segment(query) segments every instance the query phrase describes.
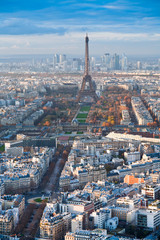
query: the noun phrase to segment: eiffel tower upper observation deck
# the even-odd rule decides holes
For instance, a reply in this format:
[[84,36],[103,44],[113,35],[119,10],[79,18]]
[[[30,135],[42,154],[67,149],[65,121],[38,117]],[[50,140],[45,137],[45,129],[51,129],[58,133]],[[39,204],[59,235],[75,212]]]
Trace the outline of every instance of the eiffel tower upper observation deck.
[[81,88],[78,94],[77,101],[80,102],[80,101],[83,102],[84,98],[84,97],[88,97],[88,96],[92,98],[95,103],[98,99],[98,96],[97,96],[94,88],[93,85],[92,79],[90,75],[89,74],[89,49],[88,44],[89,40],[88,35],[86,35],[85,40],[85,70],[82,82]]

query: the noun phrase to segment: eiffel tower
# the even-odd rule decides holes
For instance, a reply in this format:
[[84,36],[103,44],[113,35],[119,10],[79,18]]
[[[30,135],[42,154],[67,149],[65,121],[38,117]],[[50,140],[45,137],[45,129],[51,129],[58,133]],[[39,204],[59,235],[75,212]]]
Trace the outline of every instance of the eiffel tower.
[[79,102],[87,96],[87,97],[89,96],[95,101],[93,102],[97,102],[98,98],[98,96],[97,96],[94,88],[93,85],[92,79],[90,75],[89,74],[89,49],[88,44],[89,40],[88,35],[86,35],[85,40],[85,70],[82,83],[81,88],[78,94],[77,101],[78,102]]

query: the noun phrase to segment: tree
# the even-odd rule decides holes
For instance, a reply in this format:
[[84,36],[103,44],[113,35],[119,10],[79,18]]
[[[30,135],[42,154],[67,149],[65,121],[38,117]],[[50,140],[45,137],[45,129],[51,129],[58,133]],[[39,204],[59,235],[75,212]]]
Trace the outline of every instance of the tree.
[[156,127],[157,126],[157,122],[155,120],[153,123],[153,127]]
[[24,213],[21,218],[14,231],[15,234],[22,234],[24,230],[24,229],[27,225],[31,216],[33,212],[36,207],[36,204],[29,204],[25,210]]
[[95,127],[93,131],[94,131],[95,134],[97,131],[97,129]]
[[66,160],[68,158],[68,154],[70,154],[65,150],[64,149],[62,156],[62,158]]
[[60,152],[58,151],[56,151],[55,156],[59,156]]
[[101,105],[101,101],[99,99],[97,102],[97,105]]
[[44,126],[50,126],[50,122],[48,121],[47,120],[44,124]]
[[115,168],[110,164],[105,164],[105,168],[107,173],[108,173]]
[[102,125],[102,127],[105,127],[106,126],[106,122],[103,122]]
[[111,120],[111,124],[114,125],[115,124],[114,120]]
[[100,127],[98,131],[100,134],[102,131]]

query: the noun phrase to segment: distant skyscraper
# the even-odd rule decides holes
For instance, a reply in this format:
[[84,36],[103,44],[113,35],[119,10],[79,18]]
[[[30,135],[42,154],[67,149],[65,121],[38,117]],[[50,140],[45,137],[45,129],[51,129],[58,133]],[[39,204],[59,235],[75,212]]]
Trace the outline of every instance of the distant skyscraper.
[[73,58],[72,66],[72,70],[75,71],[76,71],[79,70],[77,71],[81,70],[82,62],[83,61],[79,58]]
[[90,66],[91,70],[95,70],[95,67],[96,61],[94,57],[91,57],[90,64]]
[[77,71],[78,69],[78,59],[76,58],[74,58],[72,63],[72,67],[73,71]]
[[118,70],[120,69],[119,59],[119,55],[115,54],[114,57],[114,62],[115,68],[113,69]]
[[65,54],[61,54],[59,57],[59,62],[62,63],[65,61],[66,61],[66,55]]
[[102,66],[107,68],[107,70],[110,66],[110,54],[109,53],[105,53],[101,58],[102,62]]
[[119,57],[120,56],[115,53],[113,57],[111,59],[110,66],[112,70],[119,70],[120,68]]
[[57,54],[55,54],[53,58],[53,65],[55,68],[56,64],[60,63],[59,62],[59,55]]
[[140,70],[142,69],[142,65],[141,61],[137,61],[137,69]]
[[109,53],[105,53],[104,56],[104,61],[106,65],[108,65],[110,61],[110,54]]
[[127,56],[124,54],[122,54],[121,64],[122,70],[122,71],[126,71],[127,69]]

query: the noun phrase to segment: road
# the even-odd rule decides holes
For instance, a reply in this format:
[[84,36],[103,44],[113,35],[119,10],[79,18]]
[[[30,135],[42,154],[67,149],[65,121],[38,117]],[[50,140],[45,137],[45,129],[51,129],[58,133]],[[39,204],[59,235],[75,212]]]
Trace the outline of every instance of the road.
[[31,192],[26,195],[26,204],[33,201],[34,198],[38,198],[43,196],[48,197],[52,196],[52,198],[57,198],[58,194],[59,183],[59,179],[61,172],[62,171],[64,166],[61,162],[62,158],[60,156],[56,163],[54,169],[46,186],[42,191],[37,190],[37,189]]
[[63,159],[59,158],[56,163],[55,167],[53,171],[49,181],[46,186],[44,192],[48,194],[52,193],[53,191],[57,191],[58,187],[59,180],[60,174],[63,168],[62,167],[61,160]]

